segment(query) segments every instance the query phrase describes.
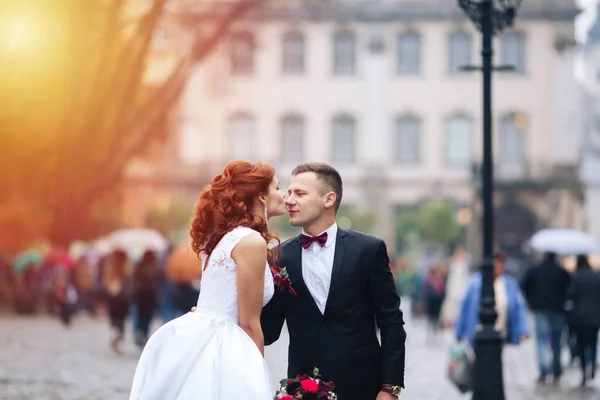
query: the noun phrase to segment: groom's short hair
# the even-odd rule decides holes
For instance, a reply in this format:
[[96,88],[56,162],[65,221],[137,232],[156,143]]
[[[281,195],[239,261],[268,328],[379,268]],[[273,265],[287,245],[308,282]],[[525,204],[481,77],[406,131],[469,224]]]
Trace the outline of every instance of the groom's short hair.
[[335,168],[328,164],[319,162],[313,162],[309,163],[304,163],[296,166],[292,172],[292,176],[294,176],[302,173],[311,172],[315,173],[325,184],[329,190],[333,191],[336,195],[336,201],[334,205],[334,208],[336,212],[338,211],[342,200],[343,190],[343,186],[341,177],[339,173]]

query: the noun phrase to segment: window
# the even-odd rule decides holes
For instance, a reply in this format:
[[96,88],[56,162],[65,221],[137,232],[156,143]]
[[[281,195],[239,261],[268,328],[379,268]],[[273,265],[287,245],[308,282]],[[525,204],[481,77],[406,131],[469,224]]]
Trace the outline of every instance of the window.
[[446,125],[445,156],[446,165],[449,167],[460,168],[468,168],[472,160],[472,150],[473,124],[471,119],[465,116],[453,116],[447,120]]
[[282,43],[283,49],[283,74],[302,74],[304,70],[305,59],[304,54],[304,37],[301,33],[295,32],[290,32],[283,35]]
[[334,68],[334,73],[337,75],[351,75],[355,73],[356,51],[356,42],[355,35],[350,32],[339,32],[334,35],[334,52],[333,56]]
[[421,46],[421,36],[416,33],[405,33],[398,36],[398,72],[401,74],[418,74],[420,70]]
[[247,32],[234,33],[231,38],[231,54],[232,72],[235,74],[247,75],[253,73],[254,63],[254,40],[252,34]]
[[235,159],[252,160],[254,156],[254,136],[255,124],[254,119],[250,114],[236,114],[229,119],[228,128],[230,159]]
[[525,172],[525,131],[527,124],[527,120],[525,116],[521,114],[511,114],[501,118],[499,141],[499,173],[502,178],[521,178]]
[[333,119],[333,125],[332,127],[333,131],[332,156],[332,160],[336,162],[350,163],[355,161],[355,143],[356,139],[355,126],[355,120],[349,116],[338,116]]
[[300,116],[290,115],[283,118],[281,122],[281,128],[282,158],[284,162],[296,162],[298,163],[303,161],[304,137],[304,120]]
[[501,35],[501,65],[511,66],[515,68],[515,72],[525,72],[525,38],[524,34],[517,32],[509,32]]
[[395,126],[394,160],[395,163],[401,165],[417,165],[420,161],[420,147],[421,121],[417,118],[413,116],[403,116],[396,119]]
[[471,35],[465,32],[454,32],[449,37],[449,49],[450,57],[449,61],[450,73],[456,73],[461,72],[461,67],[471,65],[472,61],[472,40]]

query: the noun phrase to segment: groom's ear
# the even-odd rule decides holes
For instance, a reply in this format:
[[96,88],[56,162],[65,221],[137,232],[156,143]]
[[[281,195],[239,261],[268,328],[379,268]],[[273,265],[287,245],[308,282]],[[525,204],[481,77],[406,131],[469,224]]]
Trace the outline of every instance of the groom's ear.
[[337,197],[335,193],[336,192],[331,191],[326,194],[324,198],[324,205],[327,209],[332,207],[335,205]]

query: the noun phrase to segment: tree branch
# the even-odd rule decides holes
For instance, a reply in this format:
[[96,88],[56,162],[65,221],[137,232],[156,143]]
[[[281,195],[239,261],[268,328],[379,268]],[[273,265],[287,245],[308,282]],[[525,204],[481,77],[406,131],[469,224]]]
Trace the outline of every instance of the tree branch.
[[138,89],[141,83],[143,77],[148,54],[153,37],[153,32],[155,31],[164,7],[167,0],[158,0],[153,10],[151,10],[142,22],[139,27],[135,37],[142,42],[136,54],[132,49],[133,60],[129,65],[129,71],[124,75],[128,77],[125,82],[114,103],[114,107],[116,111],[115,120],[117,123],[127,116],[133,113],[131,105],[137,100]]
[[95,88],[108,87],[106,80],[107,74],[104,73],[106,64],[106,60],[110,60],[115,51],[117,35],[120,31],[119,26],[119,19],[125,0],[114,0],[108,11],[106,27],[101,33],[102,42],[102,46],[98,56],[90,84],[88,86],[88,92],[85,98],[88,108],[85,114],[88,119],[91,115],[91,110],[97,109],[100,99],[104,96],[93,96]]
[[[104,118],[100,121],[89,118],[90,125],[83,129],[88,130],[93,126],[96,131],[105,132],[109,134],[112,130],[110,125],[117,119],[110,117],[119,114],[119,109],[115,107],[115,99],[119,99],[124,92],[122,87],[126,85],[131,86],[131,80],[136,81],[135,70],[133,67],[135,57],[139,55],[145,43],[151,41],[152,37],[152,32],[160,15],[164,9],[165,4],[167,0],[154,0],[153,6],[145,15],[140,18],[136,31],[125,44],[118,53],[106,59],[100,61],[111,63],[103,71],[108,78],[105,85],[93,88],[93,92],[98,91],[95,112]],[[147,46],[143,54],[144,60],[148,50]],[[145,34],[146,37],[140,37],[139,34]],[[137,75],[142,75],[139,70]]]
[[215,46],[219,43],[221,39],[227,35],[232,25],[236,21],[252,8],[266,1],[264,0],[243,0],[231,6],[232,10],[227,14],[219,24],[212,35],[202,43],[196,42],[193,50],[192,57],[195,62],[203,60],[206,55],[212,51]]
[[90,192],[99,193],[110,188],[122,178],[123,169],[131,158],[140,153],[146,147],[150,140],[147,134],[162,119],[170,112],[171,108],[183,89],[190,66],[189,62],[182,62],[167,80],[127,123],[115,128],[119,133],[128,132],[129,136],[135,138],[132,144],[123,148],[123,141],[112,141],[109,153],[113,157],[108,165],[103,166],[104,170],[103,174],[95,179],[94,183],[90,188]]
[[[167,104],[167,108],[181,93],[185,79],[192,67],[193,63],[198,63],[211,52],[221,39],[227,35],[233,23],[249,10],[266,0],[243,0],[233,5],[229,13],[222,19],[212,35],[205,40],[196,40],[192,57],[192,61],[183,61],[157,91],[150,96],[144,104],[138,108],[134,114],[130,114],[130,118],[120,125],[114,127],[113,138],[127,132],[129,137],[133,137],[134,143],[126,152],[122,151],[122,142],[118,140],[113,140],[107,154],[111,156],[121,153],[125,156],[119,158],[124,161],[118,162],[113,158],[111,162],[111,168],[114,172],[110,173],[106,183],[102,184],[98,182],[99,186],[110,186],[122,171],[128,159],[141,151],[147,143],[148,137],[142,134],[134,134],[137,125],[142,124],[148,125],[149,118],[156,108]],[[142,128],[141,132],[145,132],[146,128]],[[93,191],[98,193],[98,188]]]

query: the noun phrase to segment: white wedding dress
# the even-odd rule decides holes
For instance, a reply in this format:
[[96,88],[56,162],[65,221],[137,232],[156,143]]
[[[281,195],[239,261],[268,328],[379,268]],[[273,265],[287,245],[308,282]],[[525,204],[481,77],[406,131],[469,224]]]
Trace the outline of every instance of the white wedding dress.
[[[239,326],[239,319],[236,277],[236,265],[231,256],[232,249],[246,236],[258,232],[246,227],[239,227],[227,233],[213,251],[202,277],[197,309],[165,324],[152,335],[142,353],[135,374],[129,400],[271,400],[275,392],[271,387],[266,363],[255,343]],[[274,287],[272,275],[267,264],[265,270],[263,307],[274,295]]]

